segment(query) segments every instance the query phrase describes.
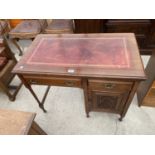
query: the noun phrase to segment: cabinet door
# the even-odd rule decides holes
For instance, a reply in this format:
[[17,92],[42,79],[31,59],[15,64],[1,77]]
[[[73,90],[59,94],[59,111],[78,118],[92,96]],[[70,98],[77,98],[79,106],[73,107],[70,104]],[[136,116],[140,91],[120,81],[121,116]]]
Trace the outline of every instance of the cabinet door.
[[125,93],[109,92],[94,91],[90,92],[92,93],[92,99],[91,110],[98,111],[105,111],[109,112],[120,113],[126,101],[128,94],[129,93]]

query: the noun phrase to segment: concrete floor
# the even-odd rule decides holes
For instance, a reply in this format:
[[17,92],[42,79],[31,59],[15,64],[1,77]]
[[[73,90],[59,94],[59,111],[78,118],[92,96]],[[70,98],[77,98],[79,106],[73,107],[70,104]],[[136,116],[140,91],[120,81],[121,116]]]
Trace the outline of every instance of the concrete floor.
[[[42,128],[47,134],[58,135],[67,135],[71,134],[76,135],[82,134],[87,135],[93,134],[98,135],[103,134],[101,135],[126,134],[155,134],[155,108],[147,107],[143,107],[139,108],[137,102],[137,97],[136,94],[126,115],[126,116],[122,122],[118,121],[119,116],[115,114],[94,112],[90,112],[90,118],[86,118],[84,108],[84,100],[83,91],[78,88],[51,87],[49,94],[45,102],[45,107],[48,111],[45,115],[42,111],[38,106],[37,103],[33,97],[27,89],[23,85],[17,96],[15,102],[10,102],[7,97],[4,93],[0,92],[0,108],[10,109],[14,109],[22,111],[26,111],[33,112],[37,113],[35,120]],[[46,87],[44,86],[33,86],[34,90],[39,96],[41,98],[43,94]],[[20,41],[21,44],[25,51],[27,47],[32,41]],[[11,46],[13,51],[16,55],[17,59],[21,59],[18,55],[18,50],[13,46]],[[147,55],[142,57],[145,67],[149,58]],[[18,77],[13,81],[18,83]]]

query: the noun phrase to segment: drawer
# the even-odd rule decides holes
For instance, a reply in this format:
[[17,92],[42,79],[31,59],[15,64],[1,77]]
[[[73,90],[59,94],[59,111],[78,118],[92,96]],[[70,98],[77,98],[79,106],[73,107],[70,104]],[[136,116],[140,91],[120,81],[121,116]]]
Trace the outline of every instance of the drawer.
[[89,89],[94,90],[99,90],[107,92],[108,91],[119,92],[130,91],[133,83],[131,82],[114,81],[103,80],[88,80],[89,88]]
[[72,87],[81,87],[81,79],[79,78],[67,78],[51,77],[46,77],[38,76],[40,77],[32,76],[24,76],[25,80],[30,83],[32,84],[41,85],[50,85],[57,86]]

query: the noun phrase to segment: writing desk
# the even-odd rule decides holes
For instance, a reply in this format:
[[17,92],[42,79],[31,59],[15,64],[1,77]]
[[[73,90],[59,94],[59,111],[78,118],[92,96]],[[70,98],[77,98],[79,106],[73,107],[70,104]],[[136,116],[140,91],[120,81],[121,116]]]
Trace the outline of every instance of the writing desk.
[[[121,115],[120,120],[124,117],[136,91],[140,81],[146,79],[143,66],[135,38],[134,34],[130,33],[115,33],[111,34],[44,34],[38,35],[32,43],[27,52],[12,71],[17,74],[24,84],[30,91],[37,101],[40,107],[45,113],[44,102],[51,85],[54,86],[77,87],[84,89],[85,106],[85,110],[88,118],[90,111],[103,111],[116,113]],[[41,102],[33,90],[30,84],[44,85],[48,85],[47,90]]]

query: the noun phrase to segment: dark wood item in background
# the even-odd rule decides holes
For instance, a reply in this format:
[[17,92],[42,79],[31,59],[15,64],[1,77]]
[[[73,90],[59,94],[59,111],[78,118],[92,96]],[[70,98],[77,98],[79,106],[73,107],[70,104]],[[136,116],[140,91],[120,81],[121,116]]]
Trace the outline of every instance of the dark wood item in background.
[[143,54],[152,54],[153,50],[155,47],[155,20],[145,19],[146,20],[138,19],[117,19],[113,20],[109,19],[75,19],[75,33],[135,33],[139,48],[140,48],[140,53]]
[[101,33],[103,30],[103,20],[99,19],[74,19],[75,27],[75,33]]
[[19,51],[19,54],[20,56],[23,55],[23,51],[19,44],[18,43],[19,40],[22,39],[28,39],[32,40],[39,34],[43,31],[44,27],[48,26],[47,25],[47,23],[45,19],[40,19],[36,20],[24,20],[18,24],[17,23],[16,27],[12,29],[9,33],[9,37],[14,45],[16,46]]
[[26,134],[33,135],[46,135],[46,134],[39,126],[34,120],[34,119],[36,115],[35,113],[25,112],[18,111],[12,110],[8,110],[0,109],[0,135],[28,135]]
[[69,33],[73,33],[74,30],[73,25],[73,20],[67,19],[53,19],[52,22],[51,21],[45,29],[44,28],[44,33],[51,34],[56,34]]
[[9,32],[10,30],[10,25],[8,20],[6,20],[2,19],[4,20],[0,19],[0,35],[2,35]]
[[0,72],[2,70],[5,65],[6,65],[8,61],[6,57],[0,56]]
[[147,80],[142,82],[141,83],[138,88],[137,93],[138,100],[139,104],[139,106],[143,105],[144,106],[150,106],[155,107],[155,70],[154,72],[155,64],[155,54],[154,52],[150,59],[146,67],[145,71],[147,76]]
[[72,34],[50,35],[38,35],[31,45],[28,51],[14,68],[13,72],[17,74],[35,98],[42,109],[46,112],[43,105],[49,89],[49,86],[42,101],[39,100],[31,86],[32,84],[54,86],[76,87],[84,89],[85,105],[85,110],[88,118],[90,111],[103,111],[116,113],[121,115],[120,120],[124,117],[136,91],[140,81],[146,79],[143,66],[139,53],[134,34],[130,33],[124,33],[112,34],[106,33],[108,34]]
[[[11,73],[12,69],[13,69],[17,62],[17,61],[14,55],[9,47],[7,42],[5,38],[5,36],[1,38],[0,37],[0,42],[2,42],[3,46],[0,47],[0,55],[7,58],[7,62],[3,68],[1,68],[0,73],[0,90],[4,92],[9,98],[10,101],[14,101],[18,92],[20,89],[22,85],[22,83],[21,83],[18,85],[17,86],[13,85],[10,84],[14,78],[15,76],[15,74]],[[13,90],[13,92],[10,91]]]

